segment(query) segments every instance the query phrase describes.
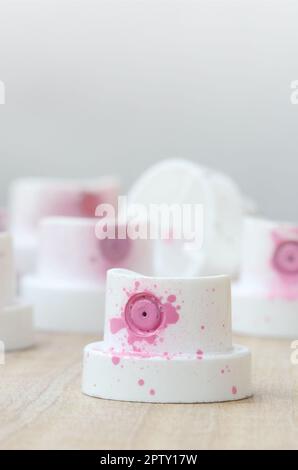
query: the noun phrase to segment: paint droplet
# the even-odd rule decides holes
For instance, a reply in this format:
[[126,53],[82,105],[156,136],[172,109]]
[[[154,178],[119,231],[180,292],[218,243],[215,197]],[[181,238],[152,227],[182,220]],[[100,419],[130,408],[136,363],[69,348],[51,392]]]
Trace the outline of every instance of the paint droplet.
[[141,379],[138,381],[138,385],[140,386],[144,386],[145,383],[143,379]]
[[112,361],[114,365],[118,365],[120,362],[120,358],[116,356],[113,356],[112,359]]
[[172,303],[176,301],[176,296],[174,295],[169,295],[167,299],[168,302]]
[[237,388],[238,387],[234,386],[232,388],[232,394],[235,395],[237,394]]
[[156,392],[155,391],[154,389],[151,389],[149,393],[150,393],[151,396],[154,396]]
[[197,358],[200,359],[202,359],[204,354],[205,353],[201,350],[198,350],[196,354],[197,354]]

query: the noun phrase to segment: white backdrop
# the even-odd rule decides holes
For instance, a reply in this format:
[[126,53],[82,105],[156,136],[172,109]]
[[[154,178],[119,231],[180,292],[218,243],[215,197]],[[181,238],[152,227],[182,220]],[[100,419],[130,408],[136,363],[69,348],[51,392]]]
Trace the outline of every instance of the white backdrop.
[[71,176],[120,172],[127,187],[144,168],[163,157],[185,157],[224,170],[231,174],[247,193],[256,199],[267,216],[298,220],[298,106],[290,103],[290,82],[298,78],[298,2],[294,0],[205,0],[0,0],[0,79],[6,84],[6,104],[0,106],[0,198],[3,203],[9,182],[13,177],[26,175]]

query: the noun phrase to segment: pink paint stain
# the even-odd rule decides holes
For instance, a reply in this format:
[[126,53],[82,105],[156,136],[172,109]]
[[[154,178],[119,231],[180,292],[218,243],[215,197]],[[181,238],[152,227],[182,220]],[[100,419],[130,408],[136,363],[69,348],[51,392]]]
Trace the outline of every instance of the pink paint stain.
[[116,367],[120,362],[120,358],[116,356],[113,356],[112,358],[112,362]]
[[110,320],[110,326],[112,334],[116,334],[125,327],[125,322],[123,318],[121,317],[119,318],[115,317]]
[[[162,302],[162,296],[158,299],[160,307],[162,314],[162,321],[157,331],[156,331],[150,335],[142,335],[130,329],[126,322],[125,315],[125,304],[122,309],[121,317],[115,317],[110,320],[110,329],[112,334],[116,334],[122,330],[126,328],[128,334],[127,338],[128,344],[133,344],[136,342],[146,342],[149,344],[155,344],[158,337],[157,332],[166,329],[170,325],[177,323],[180,317],[179,315],[177,306],[173,305],[176,300],[176,295],[169,295],[165,303]],[[130,293],[127,289],[123,289],[129,299],[138,291],[140,295],[140,283],[135,281],[135,286],[134,290]],[[145,295],[150,294],[148,295],[155,296],[151,292],[146,289],[143,291]]]
[[144,386],[145,382],[143,379],[141,379],[138,381],[138,385],[140,386]]
[[237,394],[237,387],[235,386],[233,386],[231,392],[232,390],[232,394],[235,395]]
[[163,355],[166,359],[167,360],[171,360],[170,354],[168,352],[164,352]]
[[203,351],[199,349],[196,353],[197,357],[197,359],[201,359],[199,360],[203,359],[204,352]]
[[154,389],[150,389],[150,392],[149,392],[151,396],[155,396],[156,393]]
[[81,194],[80,201],[80,215],[83,217],[95,217],[95,212],[98,205],[102,202],[101,197],[97,194],[89,192],[85,192]]
[[269,299],[273,300],[278,298],[282,298],[291,301],[298,300],[298,229],[286,227],[282,234],[276,231],[272,232],[271,237],[274,244],[272,255],[270,262],[270,269],[273,270],[276,276],[273,280],[270,287]]

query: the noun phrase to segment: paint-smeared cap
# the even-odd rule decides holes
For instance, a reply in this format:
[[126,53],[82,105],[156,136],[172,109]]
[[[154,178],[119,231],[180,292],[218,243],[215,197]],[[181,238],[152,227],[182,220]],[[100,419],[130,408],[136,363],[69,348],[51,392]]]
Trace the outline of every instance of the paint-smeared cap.
[[230,282],[226,276],[195,278],[168,278],[143,276],[131,271],[116,269],[108,272],[105,329],[103,342],[88,345],[85,349],[83,381],[83,390],[86,394],[103,398],[133,401],[176,402],[206,402],[231,400],[243,398],[251,394],[250,375],[250,352],[241,346],[233,346],[231,337]]

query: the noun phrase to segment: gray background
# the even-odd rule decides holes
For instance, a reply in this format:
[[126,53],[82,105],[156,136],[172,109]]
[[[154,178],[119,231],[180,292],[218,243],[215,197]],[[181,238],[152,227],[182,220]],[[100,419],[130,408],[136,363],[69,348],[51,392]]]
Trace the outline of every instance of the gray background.
[[298,1],[222,0],[218,1],[132,0],[0,0],[0,79],[6,83],[6,106],[0,106],[0,201],[4,201],[9,182],[13,177],[28,175],[55,176],[84,176],[116,172],[122,174],[126,189],[144,168],[164,157],[185,157],[225,171],[232,175],[245,192],[257,200],[263,212],[269,217],[298,220],[297,198],[298,138],[298,106],[290,103],[290,82],[298,78]]

